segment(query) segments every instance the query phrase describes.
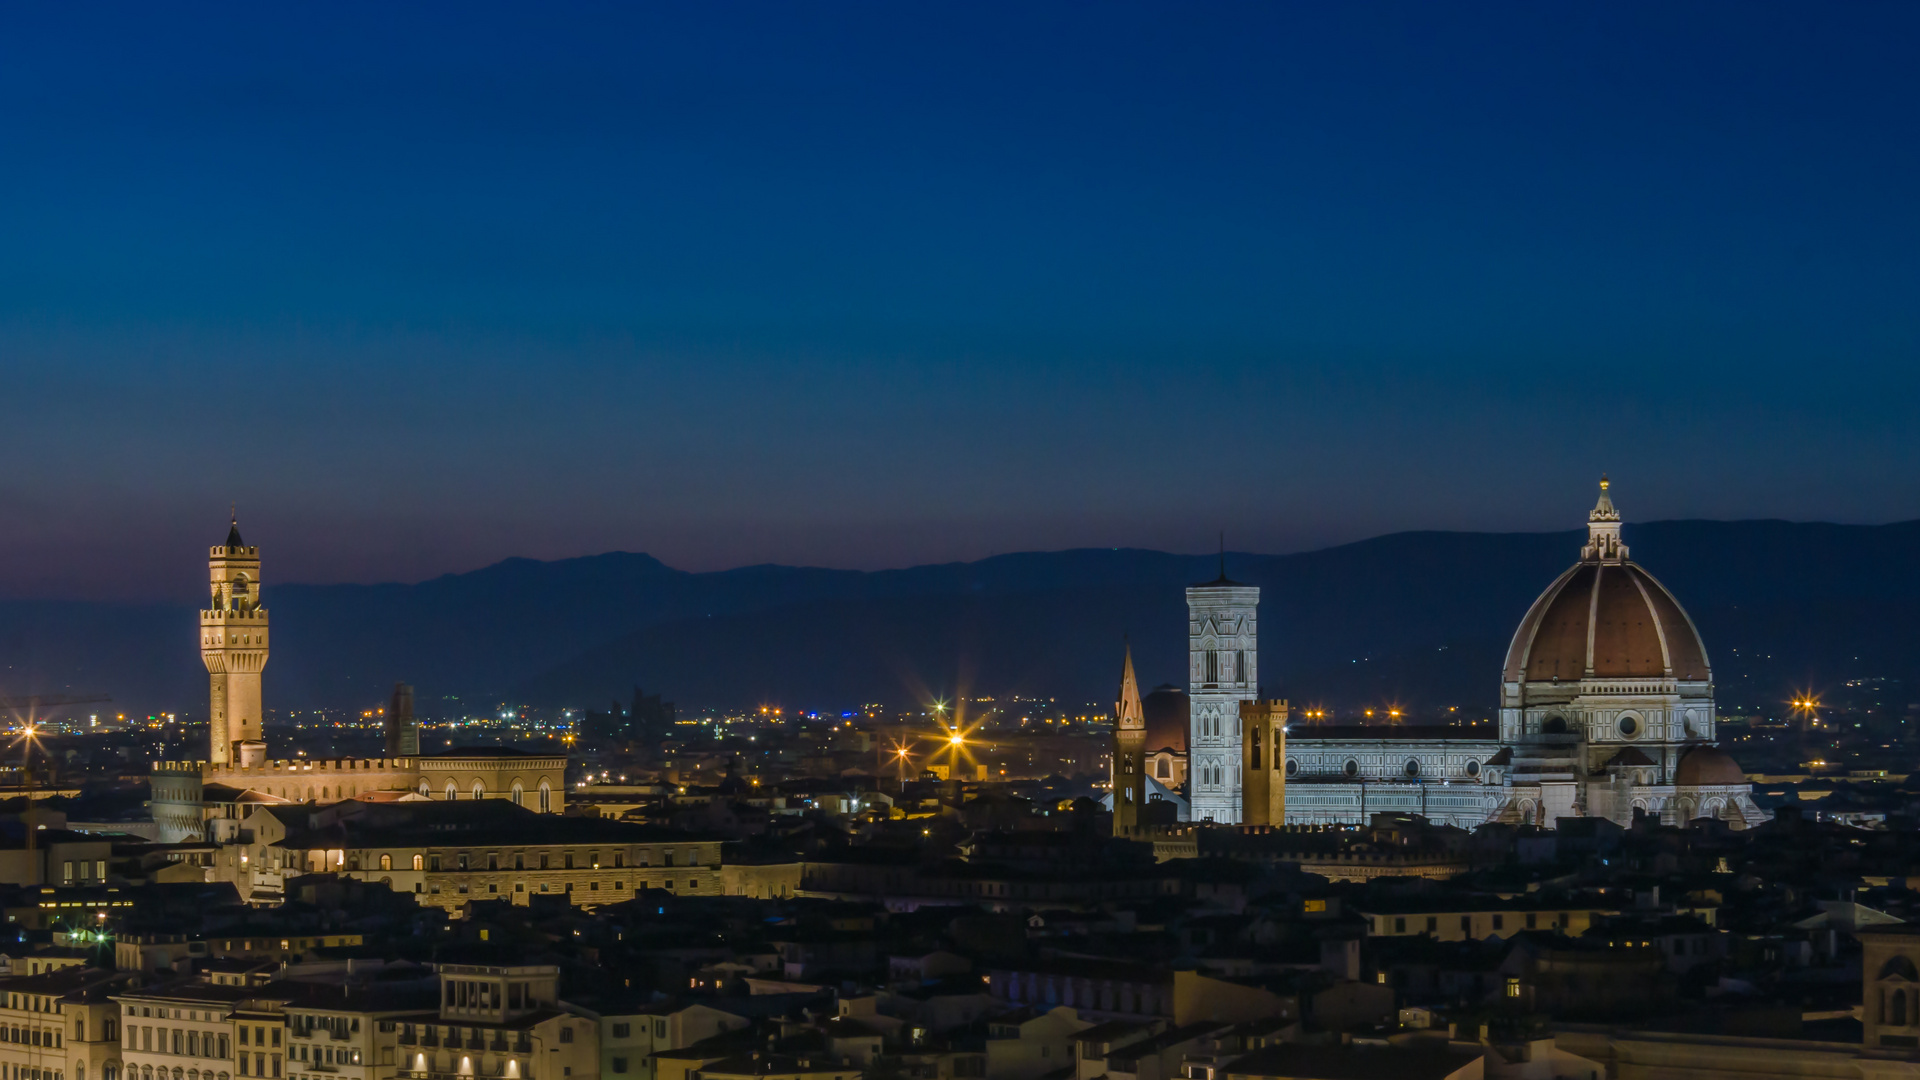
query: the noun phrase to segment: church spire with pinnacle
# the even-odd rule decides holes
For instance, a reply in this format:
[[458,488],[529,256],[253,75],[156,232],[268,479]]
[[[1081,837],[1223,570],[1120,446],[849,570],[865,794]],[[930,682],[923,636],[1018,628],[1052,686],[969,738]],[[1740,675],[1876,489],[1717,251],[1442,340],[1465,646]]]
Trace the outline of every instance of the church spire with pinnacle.
[[1600,492],[1595,506],[1589,515],[1589,539],[1582,552],[1583,561],[1594,562],[1619,563],[1628,560],[1628,547],[1620,541],[1621,518],[1610,497],[1610,481],[1604,473],[1599,483]]
[[1130,643],[1126,648],[1119,697],[1115,712],[1116,727],[1123,729],[1144,729],[1144,714],[1131,655]]
[[1129,644],[1126,648],[1119,698],[1115,706],[1111,753],[1112,830],[1115,837],[1132,837],[1143,823],[1141,815],[1147,799],[1146,756],[1146,733],[1143,710]]

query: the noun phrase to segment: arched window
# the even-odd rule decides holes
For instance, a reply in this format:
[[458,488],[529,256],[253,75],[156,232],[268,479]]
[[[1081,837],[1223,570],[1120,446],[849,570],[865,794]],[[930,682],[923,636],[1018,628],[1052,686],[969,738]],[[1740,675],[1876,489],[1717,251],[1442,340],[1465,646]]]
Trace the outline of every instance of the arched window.
[[411,869],[415,871],[419,871],[424,869],[424,857],[420,854],[414,854],[411,860]]
[[379,870],[388,871],[392,869],[392,856],[389,854],[382,854],[379,858]]
[[457,785],[454,781],[449,780],[445,789],[445,797],[447,801],[453,801],[457,799],[458,795]]
[[551,813],[551,793],[548,781],[542,780],[539,787],[539,811],[543,813]]
[[513,785],[511,791],[511,801],[516,806],[524,806],[524,791],[522,786],[517,780]]
[[485,798],[485,787],[482,781],[477,780],[472,784],[471,795],[474,800],[479,800]]
[[421,796],[426,797],[430,796],[431,791],[429,782],[423,778],[420,782],[418,792]]
[[323,786],[320,790],[320,797],[323,801],[330,797],[328,788]]
[[1568,730],[1568,723],[1564,717],[1556,715],[1546,718],[1541,731],[1546,734],[1565,734]]
[[1157,760],[1156,774],[1159,779],[1166,780],[1171,778],[1170,761],[1167,757],[1162,757]]
[[1907,995],[1905,989],[1896,989],[1890,997],[1889,1008],[1888,1024],[1892,1026],[1906,1026],[1908,1022],[1908,1016]]
[[1250,744],[1249,767],[1256,770],[1261,768],[1262,755],[1261,736],[1260,728],[1256,725],[1252,728]]
[[1911,982],[1920,982],[1920,970],[1917,970],[1913,961],[1904,956],[1894,956],[1885,963],[1880,970],[1878,978],[1883,980],[1896,977],[1902,978]]

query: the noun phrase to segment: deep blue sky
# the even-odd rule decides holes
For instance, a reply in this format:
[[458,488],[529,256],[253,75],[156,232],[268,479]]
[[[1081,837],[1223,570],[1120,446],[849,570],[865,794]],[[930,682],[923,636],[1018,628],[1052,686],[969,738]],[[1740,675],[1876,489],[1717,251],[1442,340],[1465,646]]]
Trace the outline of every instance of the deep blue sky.
[[545,558],[629,548],[696,570],[767,560],[874,567],[1082,544],[1205,550],[1222,527],[1235,548],[1281,552],[1403,528],[1540,529],[1576,526],[1607,469],[1628,516],[1892,520],[1920,515],[1920,4],[1386,4],[384,5],[48,5],[0,12],[0,399],[8,413],[0,491],[0,595],[192,596],[231,499],[278,581],[413,579],[518,554]]

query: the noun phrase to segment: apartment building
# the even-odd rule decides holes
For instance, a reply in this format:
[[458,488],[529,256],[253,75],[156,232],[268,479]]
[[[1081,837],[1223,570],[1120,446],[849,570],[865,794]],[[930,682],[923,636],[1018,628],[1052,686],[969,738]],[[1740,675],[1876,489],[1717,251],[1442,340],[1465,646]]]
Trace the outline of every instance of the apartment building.
[[601,819],[536,814],[502,800],[408,803],[370,807],[340,818],[337,811],[295,806],[262,807],[247,817],[244,842],[225,849],[216,872],[240,878],[264,863],[288,878],[304,873],[337,873],[416,894],[421,901],[457,911],[474,898],[508,899],[522,905],[538,895],[565,895],[582,908],[626,901],[645,888],[685,895],[722,895],[721,839]]
[[564,1009],[558,999],[559,968],[545,965],[509,966],[443,964],[439,969],[439,1008],[412,1020],[396,1020],[396,1073],[388,1074],[412,1080],[473,1080],[478,1076],[509,1080],[600,1080],[598,1022]]
[[681,1006],[629,1003],[603,1003],[597,1008],[579,1010],[584,1017],[597,1023],[600,1052],[600,1075],[607,1080],[654,1080],[654,1056],[659,1052],[682,1049],[724,1032],[745,1030],[751,1024],[747,1018],[702,1004]]
[[403,1067],[399,1051],[402,1024],[412,1025],[434,1016],[439,997],[438,982],[431,976],[403,982],[357,985],[301,984],[289,988],[284,1005],[287,1027],[287,1070],[291,1080],[389,1080]]
[[126,987],[113,996],[121,1013],[121,1051],[125,1080],[233,1080],[238,1068],[235,1052],[235,1016],[252,992],[249,987],[219,986],[188,979],[142,988]]
[[95,969],[71,968],[38,974],[0,978],[0,1080],[119,1080],[118,1010],[109,994],[129,980],[127,975]]

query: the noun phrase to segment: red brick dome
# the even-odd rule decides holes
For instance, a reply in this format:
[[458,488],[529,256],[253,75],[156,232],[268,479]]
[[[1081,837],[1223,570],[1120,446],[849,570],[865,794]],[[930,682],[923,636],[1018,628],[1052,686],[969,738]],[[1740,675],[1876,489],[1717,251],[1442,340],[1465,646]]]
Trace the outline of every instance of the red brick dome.
[[1167,748],[1182,754],[1187,753],[1190,707],[1187,692],[1172,684],[1163,684],[1146,695],[1142,702],[1146,733],[1145,748],[1149,753]]
[[1590,538],[1580,562],[1561,575],[1533,604],[1518,628],[1506,659],[1504,678],[1509,682],[1577,681],[1583,678],[1670,678],[1685,681],[1711,681],[1706,651],[1694,625],[1671,593],[1653,576],[1627,558],[1627,547],[1619,541],[1619,519],[1602,484],[1600,504],[1589,518]]
[[1728,754],[1714,746],[1697,746],[1683,753],[1674,774],[1673,783],[1678,786],[1745,784],[1747,779],[1742,769]]

